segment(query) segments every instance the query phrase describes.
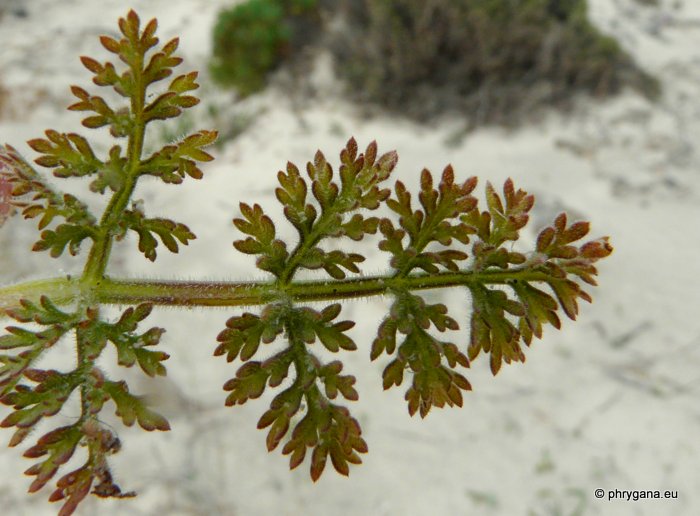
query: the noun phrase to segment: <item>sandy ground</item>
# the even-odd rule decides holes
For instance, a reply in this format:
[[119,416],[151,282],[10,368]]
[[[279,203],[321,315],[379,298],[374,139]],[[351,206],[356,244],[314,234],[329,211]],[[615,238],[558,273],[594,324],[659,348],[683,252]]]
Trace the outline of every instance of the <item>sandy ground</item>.
[[[551,330],[527,352],[527,363],[508,366],[492,379],[486,361],[476,361],[468,375],[474,387],[462,410],[434,410],[425,421],[407,416],[402,390],[381,391],[381,372],[386,361],[368,362],[369,347],[388,300],[370,299],[345,304],[344,315],[359,322],[352,334],[361,351],[344,357],[347,369],[357,376],[361,400],[350,407],[361,423],[371,451],[346,479],[328,470],[317,484],[310,483],[306,465],[289,473],[285,456],[265,452],[264,437],[254,426],[270,396],[235,409],[224,408],[221,384],[235,373],[233,367],[212,356],[216,336],[232,311],[159,310],[148,322],[167,328],[168,379],[149,381],[104,363],[113,376],[128,378],[134,391],[147,392],[172,424],[173,432],[156,435],[133,429],[119,430],[125,448],[114,460],[114,471],[123,488],[137,490],[140,496],[130,501],[87,500],[77,513],[84,515],[453,515],[457,514],[551,516],[700,515],[700,316],[700,259],[700,146],[700,1],[662,0],[653,8],[634,0],[592,0],[592,17],[599,26],[616,35],[643,66],[663,80],[664,97],[654,105],[630,93],[604,104],[585,102],[570,116],[551,114],[539,124],[513,132],[487,128],[464,136],[459,118],[428,127],[385,116],[365,117],[340,98],[322,54],[312,81],[319,96],[311,103],[287,90],[292,79],[278,76],[269,90],[243,103],[233,103],[231,94],[216,90],[203,76],[202,105],[179,126],[154,135],[154,146],[196,127],[214,127],[225,133],[247,125],[245,132],[215,149],[217,160],[205,168],[205,180],[166,188],[149,182],[137,191],[148,212],[186,222],[199,238],[177,255],[164,255],[152,266],[135,250],[134,240],[114,250],[111,274],[134,277],[260,279],[249,257],[239,255],[230,245],[236,234],[231,224],[240,200],[263,203],[284,224],[272,194],[276,173],[288,159],[302,165],[320,147],[332,161],[351,134],[363,145],[376,138],[381,150],[396,149],[401,157],[396,176],[413,185],[424,165],[435,171],[452,162],[458,174],[501,183],[507,176],[537,197],[532,229],[523,235],[526,243],[561,210],[592,221],[593,236],[610,234],[616,253],[601,264],[600,285],[576,323],[566,322],[561,332]],[[63,109],[72,100],[67,85],[89,83],[77,55],[103,57],[96,36],[114,32],[116,19],[133,6],[144,18],[159,17],[161,38],[179,35],[186,69],[204,69],[209,51],[209,31],[218,8],[232,2],[217,0],[90,1],[84,0],[2,0],[9,10],[0,21],[0,85],[5,93],[0,120],[0,139],[33,156],[23,142],[49,129],[77,131],[80,117]],[[14,218],[0,230],[0,282],[9,283],[25,278],[81,271],[82,258],[54,260],[26,250],[34,239],[33,226]],[[30,465],[19,450],[1,450],[0,507],[11,516],[54,514],[58,508],[47,503],[48,489],[31,496],[24,494],[30,481],[20,473]],[[607,500],[609,490],[671,490],[678,493],[675,500]],[[465,322],[468,302],[462,291],[433,294],[456,307],[454,316]],[[384,269],[387,259],[371,249],[364,270],[369,273]],[[45,360],[52,364],[71,358],[67,345]],[[85,186],[70,182],[71,192],[85,192]],[[51,422],[62,423],[74,416],[70,411]],[[106,149],[110,140],[100,132],[98,140]],[[605,489],[604,499],[595,498],[595,489]],[[452,340],[467,342],[464,330]],[[97,209],[102,199],[89,198]]]

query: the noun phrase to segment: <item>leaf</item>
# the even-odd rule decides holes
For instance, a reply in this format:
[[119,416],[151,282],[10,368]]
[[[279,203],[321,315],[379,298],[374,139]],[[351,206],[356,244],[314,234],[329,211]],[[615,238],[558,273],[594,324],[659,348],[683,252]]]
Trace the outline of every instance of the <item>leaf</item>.
[[336,352],[340,349],[351,351],[356,350],[357,346],[351,338],[344,333],[356,325],[354,322],[348,320],[331,323],[340,313],[341,308],[340,304],[336,303],[325,308],[320,313],[316,311],[313,318],[310,322],[318,338],[327,349],[332,352]]
[[95,173],[102,164],[96,157],[91,147],[85,138],[75,133],[62,134],[52,130],[46,130],[47,139],[35,139],[28,142],[29,146],[36,151],[42,153],[41,157],[34,160],[37,164],[56,169],[53,174],[57,177],[65,177],[89,175]]
[[218,135],[217,131],[200,131],[188,136],[176,144],[166,146],[154,153],[141,163],[139,170],[140,175],[150,175],[158,177],[166,183],[179,184],[187,176],[197,179],[201,179],[203,175],[196,162],[208,162],[214,158],[202,149],[214,143]]
[[[288,282],[299,268],[314,269],[323,268],[333,279],[345,279],[346,271],[359,273],[357,265],[365,259],[357,253],[348,253],[335,249],[328,252],[318,245],[323,239],[347,236],[358,241],[367,233],[375,233],[379,220],[375,218],[366,219],[356,212],[348,221],[349,214],[359,209],[376,209],[389,194],[388,189],[379,189],[379,184],[388,178],[396,163],[396,153],[388,153],[376,160],[377,146],[373,141],[363,154],[357,155],[357,143],[352,138],[341,152],[340,183],[335,180],[332,167],[320,151],[315,154],[313,162],[307,163],[306,171],[310,182],[310,186],[302,177],[297,166],[289,162],[285,170],[278,173],[280,187],[276,189],[276,197],[284,207],[284,214],[299,233],[300,241],[289,256],[286,252],[286,245],[280,241],[273,246],[274,228],[270,218],[262,215],[262,209],[257,206],[253,209],[246,205],[240,206],[248,222],[241,219],[233,220],[237,227],[255,238],[233,243],[239,251],[251,254],[262,254],[268,256],[258,260],[258,267],[274,273],[281,281]],[[307,195],[310,190],[316,202],[315,206]]]
[[395,151],[391,151],[376,159],[377,151],[377,145],[374,141],[369,144],[364,153],[357,157],[357,143],[352,137],[346,145],[340,156],[342,164],[339,171],[342,186],[341,193],[341,198],[348,197],[357,201],[351,204],[353,210],[358,207],[369,209],[376,209],[380,203],[388,198],[390,193],[388,189],[380,189],[379,185],[388,179],[398,161],[398,156]]
[[266,215],[258,204],[251,206],[244,203],[240,203],[241,212],[244,218],[237,218],[233,220],[234,225],[242,232],[251,236],[243,240],[234,241],[234,247],[241,252],[248,254],[254,254],[261,255],[256,262],[258,268],[270,272],[279,277],[283,271],[288,255],[284,242],[275,238],[276,230],[272,220]]
[[538,338],[542,337],[542,326],[548,323],[559,329],[561,325],[559,318],[556,313],[558,306],[556,301],[550,295],[526,282],[514,282],[512,286],[520,301],[525,310],[525,314],[521,317],[519,326],[520,332],[525,343],[529,345],[533,335]]
[[94,476],[91,470],[84,466],[62,477],[57,484],[57,488],[50,497],[49,501],[56,501],[68,498],[57,515],[59,516],[70,516],[77,508],[80,503],[89,493],[93,482]]
[[[162,47],[162,50],[151,55],[150,59],[143,73],[144,79],[149,85],[169,77],[172,73],[172,69],[176,67],[182,62],[181,58],[173,55],[179,44],[179,39],[175,38]],[[176,93],[180,93],[195,89],[199,86],[193,81],[197,76],[196,72],[192,72],[185,78],[179,77],[173,82],[178,81],[180,84],[180,88],[174,90],[172,83],[168,89]],[[153,44],[157,43],[157,38],[154,38]]]
[[361,460],[358,454],[367,452],[368,448],[361,436],[361,430],[357,422],[344,407],[331,404],[324,409],[323,417],[311,410],[294,427],[291,437],[284,446],[282,453],[290,456],[290,469],[294,469],[300,465],[305,457],[307,448],[313,449],[310,467],[310,473],[313,481],[317,481],[325,468],[326,460],[329,454],[335,469],[340,473],[347,476],[349,472],[348,463],[355,464],[360,464]]
[[[84,66],[95,75],[93,82],[99,86],[112,86],[122,96],[128,97],[132,85],[127,77],[123,77],[118,74],[113,64],[109,62],[102,64],[96,60],[86,56],[81,56],[81,61]],[[114,40],[106,36],[102,36],[103,43],[111,44]]]
[[318,376],[324,384],[326,395],[329,399],[335,399],[339,391],[345,399],[352,401],[356,401],[360,398],[353,386],[356,381],[355,377],[351,375],[342,375],[338,374],[342,371],[343,366],[340,361],[333,361],[319,369]]
[[[138,323],[146,318],[151,312],[152,304],[142,304],[135,307],[127,308],[116,323],[112,324],[97,319],[96,315],[82,322],[79,327],[78,339],[89,349],[94,349],[92,359],[97,359],[108,339],[114,344],[117,352],[118,364],[126,367],[130,367],[137,363],[148,376],[166,376],[166,368],[161,363],[169,358],[168,354],[162,351],[155,351],[147,348],[157,345],[165,330],[154,326],[141,334],[135,333]],[[95,343],[100,343],[99,347],[95,349]]]
[[250,399],[254,399],[260,397],[264,391],[268,380],[272,371],[262,367],[262,363],[257,361],[249,361],[238,369],[235,378],[228,381],[224,384],[224,390],[230,392],[226,399],[226,405],[230,406],[238,404],[243,404]]
[[139,236],[139,240],[138,249],[150,260],[154,262],[157,256],[156,248],[158,245],[156,235],[170,252],[177,253],[179,250],[178,241],[184,245],[188,245],[189,241],[197,237],[189,230],[186,225],[162,218],[145,218],[143,213],[137,206],[133,209],[124,211],[120,223],[123,231],[130,229],[136,232]]
[[[9,146],[0,146],[0,171],[7,170],[0,177],[7,178],[12,186],[12,199],[10,207],[15,206],[22,209],[22,215],[26,218],[34,218],[40,215],[39,230],[47,227],[56,216],[61,216],[68,222],[83,225],[87,227],[95,225],[95,219],[84,204],[69,194],[61,194],[48,184],[16,150]],[[29,195],[33,197],[28,201],[22,201],[21,198]]]
[[[428,330],[432,325],[440,332],[459,329],[457,322],[447,315],[447,308],[441,304],[427,305],[421,297],[404,291],[397,291],[389,315],[379,327],[378,335],[373,344],[371,354],[373,361],[384,352],[390,355],[394,355],[397,345],[397,331],[405,336],[398,346],[396,357],[386,367],[383,372],[383,385],[385,390],[402,384],[406,370],[412,371],[411,384],[405,395],[408,405],[409,414],[413,415],[419,410],[422,418],[426,416],[432,407],[461,406],[462,402],[461,390],[471,390],[471,386],[465,377],[455,371],[456,366],[469,367],[469,361],[454,344],[438,340]],[[443,360],[448,363],[445,367]]]
[[109,160],[100,167],[97,173],[98,177],[90,183],[90,191],[102,193],[108,188],[112,191],[116,192],[123,188],[126,172],[127,162],[126,157],[121,155],[122,149],[118,145],[111,148],[109,154]]
[[418,411],[421,417],[425,418],[432,407],[456,406],[461,407],[463,402],[461,390],[470,391],[471,386],[465,377],[444,366],[428,367],[415,373],[412,385],[405,394],[405,398],[408,403],[408,413],[412,416]]
[[341,225],[343,234],[356,241],[361,240],[365,234],[375,234],[379,224],[379,219],[375,217],[364,218],[361,214],[354,214],[350,220]]
[[[140,250],[153,261],[158,241],[173,252],[195,237],[186,226],[163,218],[146,218],[136,202],[132,210],[124,210],[141,174],[159,175],[165,182],[179,182],[186,176],[202,178],[198,164],[214,158],[204,149],[216,139],[215,131],[199,131],[153,155],[151,160],[141,158],[143,143],[151,140],[143,133],[148,122],[174,117],[200,101],[190,93],[198,87],[196,71],[173,78],[165,92],[151,96],[149,86],[170,76],[183,59],[175,55],[179,40],[174,39],[157,49],[156,20],[142,25],[134,10],[119,20],[120,37],[103,36],[100,41],[107,50],[117,55],[126,68],[85,56],[80,61],[93,75],[93,84],[112,88],[129,101],[119,105],[75,85],[71,90],[76,99],[68,109],[84,113],[83,126],[90,128],[109,127],[113,138],[128,137],[128,146],[113,145],[106,160],[97,157],[89,140],[78,134],[46,130],[45,137],[31,140],[28,145],[40,154],[36,164],[53,169],[54,177],[91,177],[91,191],[103,193],[108,189],[114,194],[99,223],[79,198],[56,190],[10,146],[0,146],[0,222],[13,211],[20,211],[25,218],[35,218],[41,235],[33,250],[48,250],[55,258],[66,250],[75,255],[84,239],[92,239],[96,245],[89,258],[77,298],[71,288],[54,299],[42,296],[23,301],[2,313],[31,326],[9,326],[0,341],[0,402],[13,407],[0,426],[17,428],[9,444],[18,446],[40,421],[59,412],[72,393],[78,391],[78,414],[69,415],[76,423],[47,432],[25,455],[41,459],[26,471],[34,478],[29,492],[39,491],[72,456],[80,443],[88,461],[59,479],[50,501],[63,500],[60,516],[71,515],[90,492],[101,497],[128,497],[113,480],[106,458],[120,449],[119,438],[99,423],[98,415],[107,400],[114,401],[117,413],[128,426],[136,422],[146,430],[169,430],[167,419],[147,407],[143,399],[130,393],[127,383],[109,381],[95,363],[110,340],[114,344],[120,365],[131,366],[137,362],[148,376],[165,375],[166,353],[154,349],[164,330],[156,327],[137,333],[137,326],[152,311],[149,303],[127,308],[115,323],[101,319],[98,304],[93,304],[97,286],[102,280],[113,238],[122,239],[130,228],[138,234]],[[67,372],[35,368],[43,353],[71,330],[75,330],[77,352],[75,369]],[[273,383],[280,384],[285,375],[281,359],[264,361]],[[57,308],[57,303],[74,303],[74,311]]]
[[[434,242],[444,246],[450,246],[454,238],[465,245],[469,240],[469,234],[477,232],[465,223],[458,222],[458,218],[461,214],[472,211],[476,205],[476,199],[470,195],[476,185],[476,178],[471,178],[460,185],[454,182],[454,171],[449,165],[443,171],[440,183],[435,189],[432,174],[425,168],[421,174],[421,190],[419,198],[422,209],[413,210],[411,196],[401,181],[396,181],[395,192],[396,199],[391,198],[387,200],[387,206],[400,216],[399,221],[401,229],[397,229],[389,219],[383,219],[379,226],[385,238],[380,243],[380,248],[392,254],[391,266],[404,275],[419,267],[429,273],[437,273],[440,265],[449,270],[455,271],[459,268],[456,262],[466,260],[469,256],[464,252],[453,249],[430,252],[425,252],[426,247]],[[408,235],[408,240],[404,245],[403,236]]]
[[0,398],[11,392],[30,368],[43,354],[47,350],[57,342],[78,323],[79,317],[75,314],[71,314],[60,311],[48,297],[42,296],[38,305],[27,300],[21,300],[19,308],[5,311],[6,315],[22,322],[32,322],[46,327],[42,330],[34,331],[19,327],[11,326],[6,327],[7,334],[0,336],[0,350],[24,349],[15,355],[6,355],[0,354]]
[[396,337],[398,326],[395,318],[387,318],[380,324],[377,337],[374,341],[372,346],[370,358],[374,360],[380,356],[384,352],[390,355],[393,354],[396,348]]
[[44,326],[68,323],[74,319],[74,315],[60,310],[46,295],[41,295],[38,305],[26,299],[21,299],[19,303],[21,308],[7,310],[6,314],[16,320],[22,322],[28,322],[32,321]]
[[[92,95],[82,88],[73,85],[71,88],[72,94],[80,100],[67,108],[73,111],[88,111],[96,113],[83,119],[82,125],[88,128],[94,129],[109,125],[110,127],[110,134],[114,137],[126,137],[133,133],[136,122],[128,109],[120,109],[114,110],[102,97],[98,96]],[[126,96],[127,90],[132,92],[135,86],[128,77],[123,76],[115,88],[120,94]],[[52,165],[44,163],[39,163],[45,166],[52,166]],[[113,72],[113,65],[109,72]],[[111,66],[110,62],[105,66]]]
[[276,196],[278,200],[284,207],[284,212],[285,216],[299,232],[300,238],[305,239],[310,233],[317,216],[317,210],[312,204],[306,203],[307,195],[307,188],[306,183],[301,176],[297,167],[293,163],[288,163],[286,173],[281,170],[278,174],[278,180],[281,186],[275,190]]
[[270,343],[284,330],[280,318],[284,309],[281,305],[268,305],[263,312],[262,317],[246,312],[242,316],[232,317],[226,323],[227,328],[218,334],[217,339],[220,343],[213,355],[218,356],[225,354],[228,363],[239,357],[241,361],[247,361],[255,355],[261,342]]
[[55,429],[42,436],[33,447],[29,448],[23,455],[28,458],[37,458],[47,456],[44,460],[35,464],[24,473],[36,477],[29,488],[30,494],[39,490],[55,475],[61,465],[65,464],[73,455],[78,444],[83,435],[78,425],[71,425]]
[[472,247],[472,253],[475,258],[475,270],[481,270],[492,266],[506,268],[511,264],[520,264],[525,261],[525,257],[519,253],[510,252],[501,247],[506,241],[516,241],[519,237],[519,232],[527,223],[529,219],[529,212],[534,204],[534,197],[523,190],[515,190],[512,180],[507,178],[503,186],[503,201],[489,182],[486,186],[486,194],[488,211],[479,212],[477,208],[459,217],[471,230],[476,233],[479,239]]
[[67,373],[60,373],[54,370],[42,370],[25,368],[22,374],[28,379],[38,385],[32,389],[24,385],[16,386],[14,391],[4,394],[0,400],[4,404],[14,407],[14,411],[0,422],[0,427],[9,427],[28,428],[34,426],[43,418],[55,415],[61,408],[70,395],[78,386],[82,380],[81,374],[75,372]]
[[[354,376],[341,374],[343,367],[341,362],[335,361],[324,365],[305,348],[319,339],[330,352],[342,349],[355,349],[355,344],[343,333],[355,325],[349,321],[335,322],[341,311],[340,304],[329,305],[320,312],[307,307],[297,308],[285,303],[269,304],[259,317],[249,313],[228,320],[226,329],[219,336],[220,345],[215,354],[220,355],[226,353],[231,360],[237,356],[246,361],[256,351],[260,341],[271,342],[284,328],[291,346],[263,361],[248,361],[238,368],[235,378],[225,383],[224,390],[229,391],[225,405],[234,406],[262,396],[267,386],[276,387],[288,376],[290,367],[294,367],[296,375],[293,384],[275,396],[269,408],[258,421],[258,429],[268,428],[266,443],[268,451],[274,450],[286,439],[282,452],[290,455],[290,468],[298,467],[305,458],[307,446],[314,448],[311,469],[312,478],[316,480],[324,468],[318,460],[319,450],[331,450],[332,461],[337,470],[343,474],[348,474],[348,463],[361,463],[358,454],[367,451],[359,426],[346,409],[330,402],[340,394],[348,400],[358,400]],[[304,399],[307,413],[296,422],[290,436],[289,432],[293,416],[299,412]],[[318,387],[319,380],[323,387],[326,398]]]
[[326,160],[325,156],[318,150],[314,157],[314,161],[307,164],[307,173],[312,182],[312,191],[322,210],[326,211],[333,206],[338,197],[339,187],[333,180],[333,170]]
[[105,381],[102,388],[114,402],[117,408],[116,415],[120,417],[126,426],[132,426],[135,421],[145,430],[149,431],[158,430],[165,431],[170,430],[170,425],[164,417],[149,409],[145,404],[143,399],[131,394],[126,383],[122,381],[118,382]]
[[[157,120],[163,120],[180,116],[183,110],[197,105],[200,101],[197,97],[181,94],[187,91],[196,89],[200,86],[195,82],[198,72],[192,72],[186,75],[180,76],[173,80],[167,92],[160,95],[145,107],[144,115],[146,122]],[[154,55],[144,74],[148,78],[159,80],[163,79],[171,74],[171,70],[166,63],[176,67],[178,58],[168,58],[162,52]],[[194,147],[189,151],[195,154],[200,161],[208,161],[212,158],[202,151],[197,151]],[[155,70],[150,70],[151,66]],[[187,145],[192,146],[192,142]]]
[[40,251],[49,250],[51,256],[55,258],[60,256],[64,251],[67,246],[70,254],[74,256],[78,253],[81,242],[87,238],[95,239],[96,233],[94,227],[74,224],[60,224],[53,230],[44,230],[41,234],[41,239],[35,243],[31,250],[36,251]]
[[508,363],[512,361],[525,362],[525,356],[519,345],[520,333],[511,321],[505,315],[505,311],[515,315],[524,315],[525,310],[520,304],[508,298],[505,292],[474,285],[469,287],[472,294],[474,306],[471,318],[470,343],[468,351],[469,360],[474,360],[482,350],[490,355],[491,372],[495,375],[500,369],[502,361]]

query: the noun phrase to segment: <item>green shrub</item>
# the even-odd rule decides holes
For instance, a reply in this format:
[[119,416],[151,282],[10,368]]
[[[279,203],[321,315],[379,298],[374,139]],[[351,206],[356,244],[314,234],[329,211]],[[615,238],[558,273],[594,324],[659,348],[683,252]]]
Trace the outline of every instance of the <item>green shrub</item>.
[[284,12],[275,0],[253,0],[221,12],[214,29],[214,46],[211,70],[213,78],[222,85],[235,86],[243,96],[260,89],[264,84],[266,73],[277,65],[282,48],[289,36],[282,24]]
[[279,65],[285,56],[291,53],[296,45],[295,31],[297,19],[307,16],[316,6],[318,0],[251,0],[223,11],[219,15],[213,32],[214,46],[211,66],[212,78],[222,85],[235,87],[243,96],[256,92],[264,87],[268,73]]
[[631,59],[613,38],[601,34],[588,20],[586,0],[343,0],[345,27],[335,34],[332,45],[339,75],[347,81],[351,95],[361,100],[371,101],[420,119],[425,119],[448,110],[459,109],[466,112],[474,124],[486,122],[510,123],[537,107],[552,104],[564,107],[578,91],[601,97],[616,93],[625,85],[630,85],[649,95],[655,95],[657,86],[654,80],[636,68]]

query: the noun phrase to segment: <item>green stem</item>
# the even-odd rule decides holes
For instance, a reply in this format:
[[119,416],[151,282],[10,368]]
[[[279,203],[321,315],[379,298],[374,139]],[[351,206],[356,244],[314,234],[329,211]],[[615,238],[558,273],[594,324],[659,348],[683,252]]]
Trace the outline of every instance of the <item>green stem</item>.
[[112,197],[102,216],[100,223],[98,236],[91,248],[83,273],[83,279],[87,284],[91,284],[103,277],[111,251],[114,236],[112,232],[126,208],[136,186],[143,148],[146,125],[143,115],[145,107],[146,86],[143,82],[143,55],[140,54],[136,62],[131,67],[134,74],[134,81],[136,94],[131,97],[131,112],[133,116],[133,129],[129,135],[127,151],[127,162],[123,185]]
[[406,277],[412,271],[419,256],[431,241],[436,229],[441,222],[450,217],[452,205],[444,202],[440,199],[436,210],[426,216],[415,242],[412,239],[409,244],[416,252],[416,256],[405,263],[401,270],[397,270],[394,275],[396,277]]
[[351,184],[343,183],[342,188],[333,202],[327,209],[324,209],[319,217],[313,225],[310,234],[305,237],[300,234],[300,240],[288,259],[284,270],[279,278],[282,285],[286,285],[290,283],[301,262],[309,251],[317,245],[320,240],[328,235],[328,226],[338,214],[341,218],[342,224],[342,216],[351,212],[357,208],[352,208],[354,201],[354,193],[356,178]]
[[[159,281],[117,279],[106,277],[91,286],[92,303],[127,305],[142,303],[173,306],[197,306],[210,307],[263,305],[281,296],[274,281],[266,282],[224,282]],[[296,302],[307,302],[349,299],[387,294],[391,290],[404,290],[415,291],[482,284],[507,284],[515,281],[550,282],[556,280],[550,275],[530,269],[504,270],[445,272],[431,275],[419,274],[402,277],[370,276],[343,280],[321,281],[292,281],[284,290],[284,296]],[[19,284],[0,288],[0,311],[17,306],[20,299],[36,300],[42,295],[47,295],[56,304],[71,303],[82,295],[80,279],[61,277]]]
[[324,210],[313,226],[311,231],[307,237],[302,237],[288,259],[284,270],[280,276],[280,282],[283,286],[289,284],[304,257],[327,233],[326,227],[336,214],[342,214],[342,211],[338,210],[337,207],[341,200],[339,195],[333,205],[326,210]]
[[[88,370],[92,365],[92,360],[86,355],[86,344],[79,328],[76,333],[76,345],[77,355],[76,359],[77,363],[77,370],[81,370],[82,374],[86,374]],[[80,384],[80,398],[81,412],[80,421],[83,422],[90,416],[90,402],[89,398],[90,390],[90,384],[86,381],[82,381]]]
[[68,276],[31,281],[3,287],[0,287],[0,312],[7,309],[19,306],[19,299],[25,299],[36,301],[43,295],[49,296],[54,303],[58,305],[63,305],[73,302],[80,294],[80,285],[78,280]]
[[[285,327],[292,353],[292,359],[296,372],[296,381],[303,390],[303,394],[306,400],[308,412],[313,415],[322,409],[322,404],[325,400],[317,384],[318,376],[318,370],[314,358],[307,345],[299,338],[293,325],[288,321]],[[309,386],[304,388],[300,386]]]

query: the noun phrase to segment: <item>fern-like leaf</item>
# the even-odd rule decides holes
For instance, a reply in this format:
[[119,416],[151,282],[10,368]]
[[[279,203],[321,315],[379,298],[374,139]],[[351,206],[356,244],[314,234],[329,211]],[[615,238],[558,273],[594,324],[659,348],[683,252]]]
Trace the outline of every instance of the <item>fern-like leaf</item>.
[[[367,452],[359,426],[346,408],[331,402],[339,392],[348,400],[357,400],[353,376],[339,374],[343,365],[337,361],[324,365],[306,348],[318,340],[330,352],[356,349],[355,343],[345,332],[355,325],[349,321],[334,322],[342,310],[338,303],[319,311],[306,307],[297,308],[284,298],[280,302],[267,305],[260,317],[249,313],[229,319],[226,329],[219,334],[216,355],[226,354],[229,361],[239,358],[246,362],[226,385],[228,405],[236,405],[261,396],[267,385],[274,386],[287,376],[289,367],[295,367],[296,379],[293,385],[278,395],[259,423],[258,428],[269,428],[267,442],[268,450],[275,449],[288,433],[292,418],[300,409],[301,399],[306,401],[306,415],[295,428],[283,449],[283,454],[290,454],[290,467],[295,468],[303,461],[308,446],[312,448],[311,477],[318,480],[329,455],[336,470],[347,476],[349,463],[361,463],[358,453]],[[348,272],[360,273],[358,264],[365,260],[362,255],[334,249],[326,250],[319,244],[326,239],[348,237],[356,241],[376,231],[379,224],[378,217],[366,218],[360,209],[375,210],[389,195],[389,190],[382,188],[382,183],[388,179],[397,162],[396,153],[392,152],[377,157],[377,142],[370,143],[364,153],[358,154],[357,142],[351,138],[340,154],[340,165],[337,179],[331,166],[319,150],[306,168],[307,181],[295,164],[288,163],[285,171],[278,172],[279,187],[275,192],[287,219],[297,230],[299,240],[290,252],[286,243],[277,238],[274,223],[259,205],[240,204],[243,218],[234,219],[234,225],[249,237],[233,242],[240,252],[258,255],[257,268],[271,272],[281,286],[288,285],[299,269],[322,269],[335,280],[343,280]],[[288,349],[263,362],[249,360],[258,350],[260,343],[273,341],[284,329],[289,343]]]
[[[160,244],[174,253],[196,237],[185,224],[144,214],[143,202],[131,199],[141,177],[153,176],[170,185],[204,177],[199,165],[214,158],[206,150],[217,138],[216,131],[197,131],[143,157],[148,128],[153,122],[169,120],[196,104],[197,72],[173,75],[180,61],[177,38],[159,46],[154,19],[144,25],[133,10],[119,21],[120,37],[102,36],[102,46],[119,58],[117,64],[81,57],[96,86],[112,88],[120,96],[115,103],[75,85],[71,90],[77,101],[68,108],[85,114],[85,128],[109,127],[112,137],[127,139],[111,146],[106,157],[98,157],[88,139],[76,133],[51,130],[28,144],[40,154],[35,163],[52,170],[54,178],[89,178],[91,191],[111,196],[98,220],[78,197],[60,192],[11,146],[0,146],[0,224],[14,212],[36,221],[41,236],[32,249],[60,256],[66,249],[74,255],[85,242],[91,246],[81,277],[59,276],[0,288],[1,314],[17,321],[0,336],[0,402],[10,407],[0,426],[14,429],[9,446],[21,445],[39,424],[47,426],[71,396],[79,397],[78,414],[66,425],[47,430],[24,455],[37,461],[25,472],[33,478],[29,491],[39,491],[78,453],[85,461],[59,477],[49,500],[62,502],[59,516],[70,516],[89,493],[102,497],[130,497],[113,480],[108,458],[122,448],[118,436],[100,420],[102,411],[111,406],[126,427],[137,424],[147,431],[170,429],[169,423],[121,380],[107,378],[98,363],[111,344],[121,367],[139,366],[150,377],[165,376],[168,355],[158,347],[164,328],[138,329],[156,304],[197,306],[262,306],[261,310],[231,316],[218,336],[214,354],[236,363],[236,374],[224,384],[226,406],[236,407],[275,389],[271,403],[257,423],[266,432],[267,450],[281,449],[293,470],[307,460],[312,480],[320,478],[329,460],[336,471],[345,476],[367,450],[360,426],[345,404],[359,399],[354,376],[346,371],[341,352],[357,350],[351,331],[355,323],[342,317],[340,300],[375,295],[390,297],[390,307],[371,346],[370,359],[386,358],[382,373],[384,389],[408,383],[405,395],[409,414],[426,417],[432,408],[461,406],[471,386],[462,371],[487,354],[493,375],[505,364],[525,361],[525,347],[542,336],[547,323],[559,329],[562,315],[577,318],[580,299],[591,301],[587,286],[596,286],[596,262],[613,252],[606,238],[583,242],[590,228],[587,222],[570,223],[564,213],[539,233],[534,250],[513,249],[534,205],[534,197],[507,180],[500,192],[487,182],[482,207],[474,194],[476,178],[457,181],[452,166],[446,166],[438,180],[423,169],[416,198],[400,180],[391,190],[387,184],[398,160],[395,151],[379,155],[376,141],[361,151],[352,137],[341,151],[336,170],[320,150],[303,169],[290,162],[277,175],[276,198],[297,236],[286,242],[262,205],[242,203],[233,224],[244,235],[232,244],[238,251],[255,256],[258,269],[271,273],[267,280],[243,283],[118,280],[107,273],[112,245],[133,230],[144,257],[154,261]],[[452,287],[468,295],[468,342],[452,342],[448,335],[460,326],[443,302],[428,302],[423,290]],[[357,242],[379,230],[379,249],[389,253],[390,271],[373,276],[360,276],[364,259]],[[75,367],[40,368],[46,351],[66,340],[73,335]],[[106,320],[100,306],[112,303],[128,305],[115,320]],[[302,270],[317,270],[324,279],[298,279]],[[386,205],[381,217],[367,214]],[[148,91],[159,82],[162,91]],[[334,360],[321,360],[330,352]]]

